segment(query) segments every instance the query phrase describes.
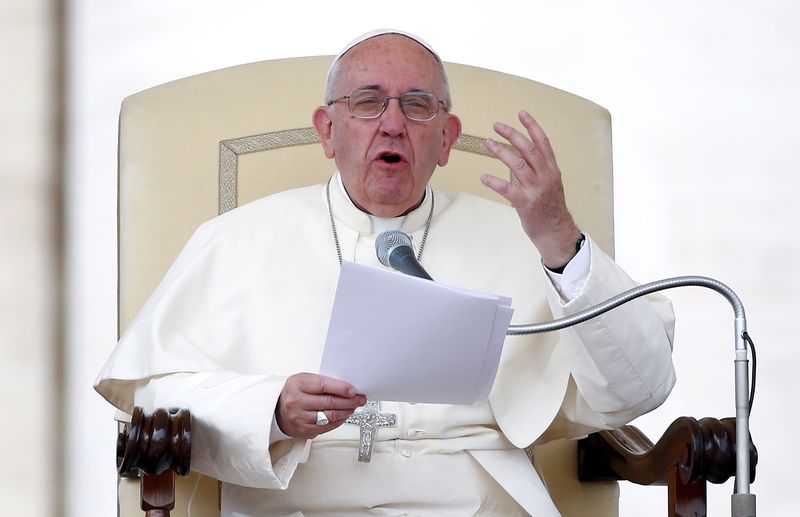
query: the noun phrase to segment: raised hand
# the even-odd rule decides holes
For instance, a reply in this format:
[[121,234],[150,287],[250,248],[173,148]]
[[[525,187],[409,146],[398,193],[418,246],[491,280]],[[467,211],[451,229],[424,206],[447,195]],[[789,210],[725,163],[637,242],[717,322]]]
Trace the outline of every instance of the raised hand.
[[561,173],[548,138],[534,118],[525,111],[521,111],[518,118],[528,132],[527,137],[514,128],[499,122],[494,124],[493,129],[511,144],[511,148],[490,139],[484,144],[488,150],[509,167],[513,180],[509,182],[487,174],[481,177],[482,183],[508,200],[518,213],[524,230],[537,248],[545,265],[552,269],[563,267],[576,253],[576,243],[581,235],[566,205]]

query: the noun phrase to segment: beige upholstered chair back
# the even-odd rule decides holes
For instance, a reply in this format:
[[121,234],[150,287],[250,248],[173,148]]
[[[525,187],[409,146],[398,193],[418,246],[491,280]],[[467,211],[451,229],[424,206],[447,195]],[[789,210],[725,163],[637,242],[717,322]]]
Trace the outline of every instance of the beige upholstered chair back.
[[[326,160],[311,125],[311,111],[323,101],[323,81],[332,57],[322,56],[259,62],[216,71],[167,83],[130,96],[123,101],[120,118],[119,159],[119,330],[127,327],[198,224],[232,208],[274,192],[325,181],[335,169],[332,161]],[[452,89],[454,112],[462,118],[463,132],[447,167],[437,170],[432,181],[435,188],[466,191],[492,198],[498,198],[478,181],[480,173],[508,174],[503,164],[485,155],[482,140],[493,135],[492,122],[499,120],[519,126],[515,113],[524,108],[534,115],[550,137],[562,169],[567,199],[577,221],[608,253],[613,253],[613,220],[610,116],[605,109],[577,96],[523,78],[459,64],[446,64]],[[577,459],[574,444],[562,441],[535,448],[536,461],[564,516],[617,515],[617,484],[581,484],[576,480]],[[216,482],[204,478],[198,485],[192,507],[192,516],[218,515]],[[142,515],[138,510],[138,488],[124,479],[119,488],[122,515]],[[196,475],[179,483],[175,516],[186,515],[187,497],[194,487]]]

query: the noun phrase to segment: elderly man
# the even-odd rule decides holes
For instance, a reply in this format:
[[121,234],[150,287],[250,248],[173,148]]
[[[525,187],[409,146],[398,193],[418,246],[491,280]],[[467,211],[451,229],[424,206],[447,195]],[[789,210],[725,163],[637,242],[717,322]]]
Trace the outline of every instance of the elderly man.
[[558,515],[521,447],[535,442],[617,426],[661,404],[675,381],[670,357],[672,312],[665,299],[640,300],[559,335],[508,337],[490,400],[462,406],[369,401],[370,408],[386,416],[386,425],[375,432],[371,463],[356,461],[359,427],[347,419],[368,401],[348,382],[317,375],[339,267],[343,259],[375,265],[375,236],[385,229],[401,229],[412,237],[419,258],[437,281],[512,296],[519,322],[543,321],[582,309],[634,285],[630,279],[577,228],[566,206],[559,168],[546,136],[529,113],[519,113],[527,135],[499,122],[493,128],[511,147],[487,140],[486,147],[511,169],[514,183],[484,175],[482,182],[508,200],[514,209],[467,195],[432,191],[427,185],[437,166],[444,166],[462,127],[452,112],[448,83],[440,58],[423,40],[399,31],[377,31],[354,40],[334,61],[329,74],[324,105],[315,110],[312,118],[327,157],[335,160],[337,171],[328,183],[283,193],[245,205],[200,227],[123,338],[98,379],[97,391],[120,408],[189,407],[194,415],[192,468],[223,481],[223,515],[348,515]]

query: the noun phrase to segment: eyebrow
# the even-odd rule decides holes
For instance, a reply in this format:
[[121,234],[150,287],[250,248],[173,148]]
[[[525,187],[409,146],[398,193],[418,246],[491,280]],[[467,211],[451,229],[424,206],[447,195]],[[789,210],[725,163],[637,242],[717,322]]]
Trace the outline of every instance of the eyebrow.
[[[364,90],[373,91],[384,91],[379,85],[366,85],[358,88],[354,91]],[[403,93],[427,93],[434,94],[427,90],[415,88],[411,88]]]

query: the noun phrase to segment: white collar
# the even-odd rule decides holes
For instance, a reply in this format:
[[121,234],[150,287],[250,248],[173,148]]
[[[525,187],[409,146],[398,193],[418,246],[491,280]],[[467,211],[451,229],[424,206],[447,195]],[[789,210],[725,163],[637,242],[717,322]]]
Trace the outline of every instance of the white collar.
[[426,187],[425,196],[420,206],[403,216],[392,218],[384,218],[371,215],[359,209],[352,201],[345,189],[341,179],[341,174],[336,170],[333,180],[339,188],[331,188],[331,208],[335,217],[360,234],[373,235],[389,229],[399,229],[409,234],[424,227],[427,221],[432,201],[432,194],[430,186]]

